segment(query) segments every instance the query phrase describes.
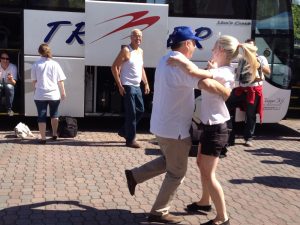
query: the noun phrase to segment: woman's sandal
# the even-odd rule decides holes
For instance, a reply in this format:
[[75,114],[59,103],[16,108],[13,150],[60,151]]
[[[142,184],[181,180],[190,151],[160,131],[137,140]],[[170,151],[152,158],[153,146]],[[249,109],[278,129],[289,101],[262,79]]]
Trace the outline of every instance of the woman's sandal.
[[205,223],[201,223],[200,225],[230,225],[229,219],[224,222],[219,224],[217,224],[212,220],[209,221]]
[[200,211],[204,211],[208,212],[212,210],[212,206],[210,205],[202,205],[204,206],[200,205],[202,206],[198,205],[196,202],[192,202],[194,203],[187,205],[187,210],[193,212]]
[[57,140],[57,136],[52,136],[52,140]]
[[40,144],[44,144],[42,145],[46,144],[46,140],[42,139],[41,138],[38,142]]

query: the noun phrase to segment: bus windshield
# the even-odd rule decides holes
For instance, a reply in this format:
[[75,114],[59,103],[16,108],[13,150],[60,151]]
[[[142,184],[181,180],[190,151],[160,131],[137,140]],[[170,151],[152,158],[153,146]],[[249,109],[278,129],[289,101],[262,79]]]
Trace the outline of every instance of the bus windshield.
[[270,65],[272,73],[266,77],[270,83],[281,88],[289,88],[292,74],[291,72],[293,52],[293,48],[291,48],[293,40],[292,41],[293,28],[292,17],[290,7],[290,2],[285,0],[272,1],[264,0],[258,0],[256,7],[257,8],[256,13],[255,38],[258,49],[259,55],[263,55],[267,58]]
[[257,11],[256,18],[257,22],[256,27],[259,31],[261,33],[270,34],[279,33],[283,34],[287,34],[292,31],[291,28],[292,27],[291,12],[292,11],[288,10],[287,1],[282,0],[278,1],[259,0],[258,2],[257,0]]

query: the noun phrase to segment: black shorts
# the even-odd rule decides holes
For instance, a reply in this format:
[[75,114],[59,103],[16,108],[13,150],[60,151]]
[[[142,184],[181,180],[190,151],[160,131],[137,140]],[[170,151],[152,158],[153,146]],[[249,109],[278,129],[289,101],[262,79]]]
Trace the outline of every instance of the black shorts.
[[226,122],[222,124],[210,125],[202,125],[203,127],[203,131],[200,138],[201,148],[201,153],[205,155],[209,155],[217,157],[219,157],[222,151],[223,148],[227,146],[229,134],[228,133],[227,124]]

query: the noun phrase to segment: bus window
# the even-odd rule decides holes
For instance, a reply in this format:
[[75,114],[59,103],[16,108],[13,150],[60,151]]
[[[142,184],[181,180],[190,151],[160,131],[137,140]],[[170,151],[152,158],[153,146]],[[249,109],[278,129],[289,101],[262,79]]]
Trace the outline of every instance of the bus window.
[[[293,42],[292,37],[293,32],[292,17],[290,7],[290,1],[283,0],[271,1],[265,0],[257,1],[256,26],[255,33],[256,39],[256,43],[258,48],[259,54],[265,53],[271,68],[271,75],[267,78],[269,82],[275,86],[280,88],[287,89],[290,87],[293,50],[291,47]],[[270,51],[266,51],[267,48]]]
[[73,11],[71,10],[78,11],[78,10],[82,11],[84,10],[85,2],[84,0],[51,0],[53,1],[45,0],[28,0],[27,7],[31,9],[37,9],[62,10]]
[[[183,0],[129,0],[126,2],[144,3],[169,4],[169,17],[191,17],[214,18],[247,19],[251,19],[254,1],[244,0],[187,0],[189,1]],[[115,2],[125,2],[120,0]],[[106,1],[112,1],[108,0]]]
[[23,0],[1,0],[0,3],[0,7],[19,7],[23,6],[23,2],[24,4]]
[[263,55],[267,58],[271,68],[272,73],[267,78],[270,82],[279,87],[284,88],[288,88],[290,84],[291,78],[291,53],[292,55],[291,49],[287,46],[291,46],[290,45],[289,39],[283,38],[266,37],[262,38],[256,38],[256,44],[258,48],[258,54]]
[[216,18],[239,19],[251,19],[253,4],[254,1],[242,0],[194,0],[186,1],[182,0],[178,0],[174,1],[170,0],[164,2],[169,4],[169,16],[178,17],[193,17],[212,18]]
[[293,72],[294,76],[291,78],[293,79],[293,83],[296,84],[300,85],[300,41],[296,40],[295,39],[294,54],[294,65],[293,70],[294,68],[294,74]]
[[0,48],[3,49],[20,49],[22,41],[22,39],[20,35],[21,25],[21,13],[3,12],[1,13],[0,14]]
[[290,9],[289,11],[288,8],[288,1],[284,0],[273,1],[263,0],[259,0],[261,1],[257,1],[257,12],[256,16],[257,20],[256,25],[257,29],[256,30],[256,34],[290,34],[292,31],[292,22],[291,18],[292,18]]
[[261,20],[272,17],[273,15],[277,15],[281,13],[286,12],[288,11],[287,2],[286,0],[268,1],[270,0],[260,0],[258,1],[257,2],[257,19],[260,20]]

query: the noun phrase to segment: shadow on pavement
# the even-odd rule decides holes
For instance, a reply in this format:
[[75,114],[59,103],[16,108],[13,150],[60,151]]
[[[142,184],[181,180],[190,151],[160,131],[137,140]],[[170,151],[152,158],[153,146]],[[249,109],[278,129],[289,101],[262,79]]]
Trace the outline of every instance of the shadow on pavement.
[[[280,140],[291,141],[300,140],[300,132],[282,124],[277,123],[263,124],[258,124],[257,122],[255,130],[255,138],[253,139],[262,140]],[[237,126],[236,132],[237,138],[243,138],[243,134],[244,124],[243,122],[239,122]]]
[[62,145],[75,146],[80,146],[99,147],[125,147],[124,141],[83,141],[72,139],[59,139],[55,141],[52,140],[48,138],[46,144],[41,145],[38,141],[38,139],[23,139],[15,138],[15,135],[14,138],[0,140],[0,143],[8,143],[19,144],[24,145],[24,144],[45,146],[49,145],[56,146]]
[[[49,224],[56,225],[54,224],[73,225],[135,225],[147,225],[145,224],[158,225],[162,223],[149,223],[147,220],[148,213],[132,213],[131,211],[122,209],[99,209],[89,206],[81,204],[77,201],[48,201],[46,202],[34,203],[32,204],[16,206],[11,207],[0,210],[0,225],[7,225],[17,224],[24,225],[45,225]],[[172,212],[173,214],[182,216],[190,214],[186,212]],[[208,215],[205,213],[197,213],[200,215]]]
[[271,164],[286,164],[297,167],[300,167],[300,152],[284,150],[279,150],[268,148],[260,148],[262,149],[250,150],[245,150],[245,151],[257,156],[277,156],[282,158],[282,161],[278,162],[280,161],[263,160],[261,161],[262,163]]
[[[263,140],[267,141],[271,140],[278,141],[276,140],[283,141],[300,141],[300,134],[297,136],[287,136],[278,134],[277,136],[275,135],[263,135],[261,136],[255,135],[254,139],[257,140]],[[240,138],[242,138],[241,136]]]
[[146,148],[145,151],[145,155],[162,155],[161,151],[159,150],[161,149],[154,149]]
[[[13,134],[4,135],[6,139],[0,139],[0,144],[3,143],[8,143],[24,145],[28,144],[29,145],[33,145],[48,146],[46,145],[53,146],[67,145],[70,146],[78,146],[99,147],[126,147],[124,141],[84,141],[78,140],[71,138],[60,138],[56,140],[55,141],[48,138],[47,139],[47,143],[42,145],[40,144],[38,139],[34,138],[28,138],[22,139],[18,138]],[[145,155],[158,155],[156,156],[162,155],[161,151],[159,149],[153,148],[146,148],[145,151]],[[192,145],[192,146],[189,153],[189,157],[196,157],[197,155],[198,150],[198,146],[196,145]],[[145,139],[144,142],[149,142],[156,146],[157,146],[157,143],[156,143],[151,140],[150,141]]]
[[84,205],[83,205],[76,201],[49,201],[26,205],[16,206],[0,210],[0,221],[1,225],[21,224],[24,225],[58,224],[69,225],[77,224],[86,225],[105,225],[112,224],[117,225],[132,224],[130,225],[139,224],[148,224],[147,221],[146,214],[142,213],[132,213],[128,210],[118,209],[99,209]]
[[[117,132],[124,123],[124,117],[103,117],[99,117],[91,117],[77,118],[78,128],[79,131],[110,131]],[[0,117],[1,131],[13,131],[14,127],[20,122],[25,124],[32,130],[38,130],[37,117],[14,116],[12,117]],[[150,122],[149,118],[143,118],[139,123],[137,128],[139,133],[149,132]],[[50,129],[51,125],[49,116],[47,119],[47,129]]]
[[268,139],[271,136],[276,136],[276,138],[279,138],[283,136],[286,137],[300,137],[300,133],[293,129],[284,125],[277,123],[272,123],[270,124],[257,124],[255,131],[255,135],[260,137],[258,138],[260,139],[264,139],[264,137]]
[[[47,143],[44,145],[49,145],[58,146],[62,145],[75,146],[79,146],[100,147],[125,147],[125,141],[123,140],[118,141],[114,140],[110,141],[109,140],[105,141],[101,140],[97,141],[92,141],[88,140],[84,141],[85,140],[79,140],[71,138],[59,138],[56,140],[52,140],[52,139],[48,137],[51,135],[47,135]],[[9,143],[27,145],[25,144],[34,145],[42,145],[39,143],[39,139],[30,137],[22,139],[17,137],[13,134],[6,134],[8,135],[4,135],[5,139],[0,139],[0,143]],[[152,141],[151,141],[144,139],[143,142],[149,142],[153,144]],[[139,138],[138,141],[140,141]]]
[[275,188],[282,188],[291,189],[300,190],[300,178],[289,177],[271,176],[264,176],[260,177],[255,177],[251,180],[243,179],[233,179],[229,181],[230,183],[235,184],[251,184],[255,183],[264,185]]

